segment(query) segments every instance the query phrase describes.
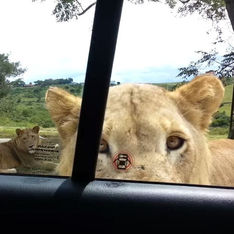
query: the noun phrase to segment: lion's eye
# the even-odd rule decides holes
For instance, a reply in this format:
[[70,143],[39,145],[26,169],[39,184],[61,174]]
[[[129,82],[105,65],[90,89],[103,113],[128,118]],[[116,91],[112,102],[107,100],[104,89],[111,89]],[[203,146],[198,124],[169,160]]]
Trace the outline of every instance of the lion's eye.
[[176,150],[182,147],[184,143],[185,140],[183,138],[176,136],[169,136],[167,139],[166,145],[167,143],[167,148],[170,150]]
[[109,151],[109,147],[107,141],[103,139],[102,139],[100,143],[99,150],[100,153],[107,153]]
[[106,153],[108,150],[108,144],[103,138],[100,143],[99,150],[99,152],[104,153]]

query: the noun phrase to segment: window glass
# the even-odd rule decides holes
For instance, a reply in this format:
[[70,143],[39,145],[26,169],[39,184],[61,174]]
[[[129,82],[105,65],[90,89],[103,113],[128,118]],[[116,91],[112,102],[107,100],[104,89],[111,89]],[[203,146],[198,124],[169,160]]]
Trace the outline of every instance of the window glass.
[[[220,20],[225,12],[222,7],[218,15],[209,21],[210,14],[195,11],[178,4],[173,8],[173,1],[167,1],[170,5],[157,2],[146,2],[142,4],[134,4],[142,1],[125,1],[121,21],[103,129],[98,158],[96,173],[97,178],[132,180],[229,186],[233,186],[234,182],[232,169],[234,165],[234,144],[232,139],[234,127],[230,125],[233,109],[231,109],[233,90],[233,32],[229,19]],[[0,116],[1,137],[0,152],[0,172],[15,173],[26,173],[67,176],[71,176],[78,125],[84,79],[90,41],[95,4],[91,1],[74,1],[62,2],[39,1],[33,2],[12,0],[1,4],[0,11],[2,34],[0,48],[1,69]]]
[[[45,1],[11,0],[0,2],[0,22],[1,28],[0,49],[0,173],[57,174],[55,170],[60,160],[60,156],[62,148],[62,143],[56,123],[63,122],[66,117],[60,116],[55,112],[60,108],[59,104],[62,103],[60,90],[64,90],[78,97],[82,96],[83,87],[91,34],[95,6],[91,7],[83,16],[76,19],[77,14],[82,12],[93,2],[89,1],[85,1],[82,6],[70,1],[61,6],[61,1]],[[56,116],[52,116],[45,101],[45,95],[50,86],[56,87],[49,94],[50,101],[49,105],[50,109]],[[70,7],[74,7],[74,11],[66,11]],[[71,13],[75,15],[71,19]],[[66,16],[70,17],[68,22]],[[70,13],[67,15],[63,13]]]
[[[118,39],[114,66],[105,117],[96,174],[96,178],[111,178],[116,179],[181,183],[221,185],[234,186],[232,168],[234,164],[234,140],[227,140],[230,122],[233,82],[233,62],[225,72],[219,67],[223,64],[224,54],[229,54],[229,59],[233,61],[233,31],[229,21],[221,21],[216,24],[196,13],[183,17],[177,12],[179,5],[172,9],[167,5],[153,2],[135,5],[126,0],[123,10]],[[225,85],[224,99],[222,85]],[[218,34],[218,26],[222,32]]]

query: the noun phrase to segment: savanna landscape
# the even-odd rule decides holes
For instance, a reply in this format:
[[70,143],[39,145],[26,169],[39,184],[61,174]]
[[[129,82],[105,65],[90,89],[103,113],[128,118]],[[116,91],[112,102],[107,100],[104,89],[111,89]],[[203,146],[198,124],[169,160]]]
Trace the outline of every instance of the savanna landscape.
[[[45,85],[45,81],[43,84],[38,85],[29,85],[20,87],[11,87],[6,96],[0,98],[0,139],[4,141],[5,139],[14,138],[16,135],[16,130],[17,128],[21,129],[30,128],[37,125],[40,126],[41,145],[40,149],[35,156],[38,160],[52,161],[58,162],[59,158],[58,159],[60,148],[59,146],[55,151],[54,147],[57,143],[60,147],[60,143],[57,131],[54,125],[46,108],[45,103],[45,93],[49,86]],[[82,95],[82,84],[57,84],[56,86],[60,87],[75,95]],[[38,168],[19,168],[18,173],[25,173],[46,174],[50,174],[54,172],[46,170],[42,170]]]
[[[41,129],[40,132],[43,137],[57,137],[57,131],[54,125],[46,108],[45,103],[45,94],[49,86],[30,86],[28,87],[12,87],[8,95],[0,99],[0,138],[10,138],[14,136],[16,128],[21,128],[32,127],[36,125],[39,125]],[[215,115],[208,134],[208,138],[223,138],[227,137],[229,129],[230,114],[231,110],[232,92],[234,80],[233,78],[225,87],[225,94],[222,105],[219,110]],[[58,87],[62,88],[71,93],[77,96],[81,96],[82,94],[83,84],[67,84],[65,85],[55,85]],[[171,91],[179,83],[167,83],[163,84],[161,83],[159,84],[155,84],[163,87]]]
[[[60,145],[58,133],[45,105],[45,94],[50,86],[45,83],[47,82],[42,83],[38,82],[40,84],[33,85],[29,85],[22,87],[12,87],[6,96],[2,97],[0,100],[0,138],[13,138],[16,134],[15,132],[16,128],[31,128],[36,125],[40,126],[40,135],[42,138],[42,144],[52,146],[57,144]],[[228,136],[230,120],[231,108],[232,94],[234,79],[229,79],[225,86],[225,96],[219,110],[214,116],[213,121],[209,129],[208,136],[209,139],[214,139],[227,138]],[[82,96],[83,85],[81,84],[71,83],[73,84],[61,84],[53,85],[61,88],[77,96]],[[44,158],[39,155],[37,159],[58,162],[59,158],[58,157],[60,151],[58,149],[57,152],[51,152]],[[22,168],[17,172],[22,173],[51,174],[51,172],[42,170],[37,168],[26,169]],[[181,85],[179,83],[165,83],[161,84],[155,84],[169,90],[172,90]],[[48,160],[48,155],[50,156]]]

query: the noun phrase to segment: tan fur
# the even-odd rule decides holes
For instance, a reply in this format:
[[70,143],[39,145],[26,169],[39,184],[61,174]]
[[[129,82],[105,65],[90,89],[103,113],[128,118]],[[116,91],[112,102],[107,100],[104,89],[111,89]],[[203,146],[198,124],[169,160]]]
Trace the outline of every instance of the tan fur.
[[[96,177],[101,178],[109,178],[152,181],[214,185],[234,185],[234,141],[230,140],[224,140],[208,143],[205,136],[213,114],[217,111],[221,103],[224,93],[224,89],[219,79],[212,75],[208,74],[197,77],[187,84],[179,88],[173,92],[169,92],[159,87],[145,84],[129,84],[111,87],[109,93],[103,129],[102,139],[108,143],[109,147],[109,151],[104,153],[99,153],[96,173]],[[65,91],[58,88],[51,88],[47,91],[46,98],[46,104],[53,120],[56,124],[60,135],[64,144],[60,164],[57,170],[60,175],[71,175],[74,154],[76,134],[80,108],[81,99],[70,94]],[[113,165],[113,159],[116,154],[125,152],[133,158],[132,166],[127,170],[118,170]],[[172,136],[178,137],[185,140],[183,145],[175,150],[171,150],[167,145],[167,139]]]
[[209,147],[210,149],[213,162],[211,169],[211,173],[210,180],[211,184],[225,186],[234,185],[234,148],[233,150],[234,144],[234,140],[226,139],[223,139],[219,140],[214,140],[210,142],[209,143]]
[[[20,166],[27,167],[41,166],[44,164],[34,160],[33,155],[38,146],[40,142],[39,135],[39,126],[36,126],[31,129],[29,128],[21,130],[22,129],[16,129],[16,132],[17,136],[13,139],[7,142],[1,143],[0,146],[0,172],[5,173],[13,173],[17,172],[15,168],[22,167]],[[52,169],[56,167],[50,163],[49,163],[48,168]]]

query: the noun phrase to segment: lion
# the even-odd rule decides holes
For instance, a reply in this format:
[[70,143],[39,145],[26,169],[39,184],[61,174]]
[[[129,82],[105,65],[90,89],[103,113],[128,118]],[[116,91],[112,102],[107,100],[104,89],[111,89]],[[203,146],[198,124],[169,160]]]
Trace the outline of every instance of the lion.
[[[216,140],[209,142],[206,137],[209,125],[212,119],[212,115],[218,110],[224,95],[224,88],[221,81],[212,74],[205,74],[196,77],[191,81],[173,91],[169,91],[155,85],[145,84],[127,84],[111,87],[109,91],[97,164],[96,169],[96,178],[107,178],[129,180],[193,184],[230,186],[234,186],[234,141],[229,139]],[[47,90],[45,100],[52,119],[55,123],[63,143],[63,149],[61,155],[61,160],[57,168],[58,175],[71,176],[73,162],[81,102],[81,98],[73,95],[57,87],[52,87]]]
[[16,137],[7,142],[0,143],[0,173],[17,173],[17,168],[22,167],[41,167],[43,166],[49,169],[55,169],[56,164],[50,163],[45,163],[36,161],[33,156],[35,153],[37,148],[40,143],[40,138],[39,133],[40,127],[36,126],[32,128],[20,129],[16,129]]

